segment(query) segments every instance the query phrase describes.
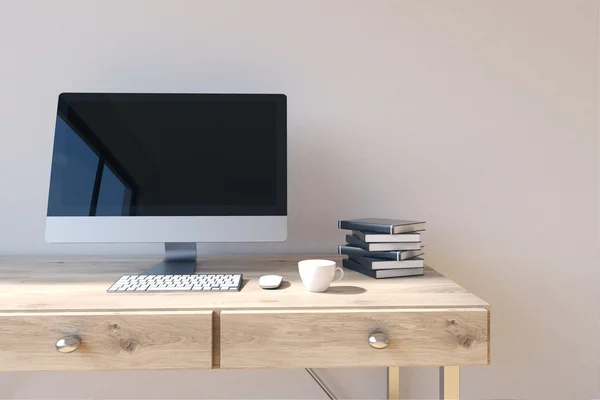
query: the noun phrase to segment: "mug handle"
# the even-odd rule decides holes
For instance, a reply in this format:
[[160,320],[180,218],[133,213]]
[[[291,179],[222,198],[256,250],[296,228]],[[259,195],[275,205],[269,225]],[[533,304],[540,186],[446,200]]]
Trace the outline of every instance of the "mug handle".
[[342,268],[338,266],[337,268],[336,266],[336,271],[334,273],[339,271],[340,272],[340,276],[336,279],[334,275],[333,283],[334,282],[340,281],[343,278],[344,274],[344,272]]

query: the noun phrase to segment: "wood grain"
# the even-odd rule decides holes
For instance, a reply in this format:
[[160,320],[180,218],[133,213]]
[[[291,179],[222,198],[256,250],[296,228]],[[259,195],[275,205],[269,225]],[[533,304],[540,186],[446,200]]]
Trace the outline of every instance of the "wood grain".
[[220,314],[217,312],[213,312],[212,315],[212,369],[220,369],[220,355],[221,351],[220,338]]
[[[190,312],[135,312],[113,313],[94,312],[82,313],[0,313],[0,371],[65,371],[149,369],[153,370],[170,369],[210,369],[212,364],[212,313],[205,311]],[[78,335],[81,339],[81,347],[72,353],[62,354],[55,349],[56,340],[69,335]]]
[[[300,259],[325,258],[341,262],[342,256],[333,254],[316,254],[295,255],[212,256],[199,259],[198,271],[209,273],[214,272],[243,273],[245,281],[242,291],[221,293],[106,293],[106,289],[122,275],[138,273],[161,260],[152,257],[122,258],[21,258],[0,258],[0,311],[113,311],[162,309],[167,310],[283,309],[380,308],[416,307],[464,307],[487,308],[487,303],[450,280],[431,269],[426,269],[425,276],[396,279],[376,280],[346,269],[344,279],[336,283],[325,293],[310,293],[306,291],[299,277],[296,264]],[[262,290],[258,285],[258,276],[273,273],[282,275],[285,281],[282,289],[270,291]]]
[[[482,308],[440,310],[428,309],[319,310],[309,311],[298,310],[280,311],[271,310],[255,311],[244,310],[234,311],[225,310],[221,314],[221,368],[273,368],[377,366],[484,365],[488,364],[488,311]],[[391,341],[386,349],[374,349],[368,343],[369,334],[376,331],[386,332]]]

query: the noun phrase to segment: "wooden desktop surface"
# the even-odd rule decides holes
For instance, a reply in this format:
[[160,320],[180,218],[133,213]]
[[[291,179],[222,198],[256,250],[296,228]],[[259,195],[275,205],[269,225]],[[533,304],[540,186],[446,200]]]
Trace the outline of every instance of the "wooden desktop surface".
[[[105,257],[74,257],[16,258],[0,257],[0,312],[16,311],[135,310],[159,309],[166,310],[190,310],[262,309],[377,308],[427,308],[431,307],[460,308],[488,308],[488,303],[428,267],[424,276],[376,280],[345,268],[344,280],[334,283],[326,293],[311,293],[305,290],[298,273],[297,261],[309,258],[322,258],[336,260],[340,265],[342,256],[329,254],[314,255],[305,254],[301,255],[229,255],[200,257],[197,273],[241,273],[245,276],[241,292],[209,293],[106,293],[107,288],[122,275],[139,273],[159,262],[160,258],[150,257],[123,258]],[[284,281],[279,290],[262,290],[258,284],[258,277],[267,274],[283,275]]]

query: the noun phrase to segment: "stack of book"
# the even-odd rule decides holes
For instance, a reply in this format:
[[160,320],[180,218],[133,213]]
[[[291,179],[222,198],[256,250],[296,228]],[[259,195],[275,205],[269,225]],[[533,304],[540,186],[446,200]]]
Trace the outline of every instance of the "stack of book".
[[338,228],[351,231],[346,237],[347,244],[339,246],[338,253],[350,256],[343,260],[343,266],[374,278],[386,278],[423,275],[424,267],[424,253],[420,234],[424,230],[425,222],[377,218],[365,218],[352,220],[342,220],[338,222]]

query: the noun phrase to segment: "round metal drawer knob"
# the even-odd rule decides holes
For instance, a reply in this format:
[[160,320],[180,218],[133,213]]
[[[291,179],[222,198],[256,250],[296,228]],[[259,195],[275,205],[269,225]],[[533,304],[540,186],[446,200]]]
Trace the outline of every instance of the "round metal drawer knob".
[[373,347],[373,348],[380,349],[386,348],[389,344],[389,339],[387,335],[381,332],[375,332],[371,334],[370,334],[368,339],[369,345]]
[[81,339],[77,336],[68,336],[60,339],[56,342],[56,348],[58,352],[63,353],[69,353],[73,352],[78,349],[81,343]]

